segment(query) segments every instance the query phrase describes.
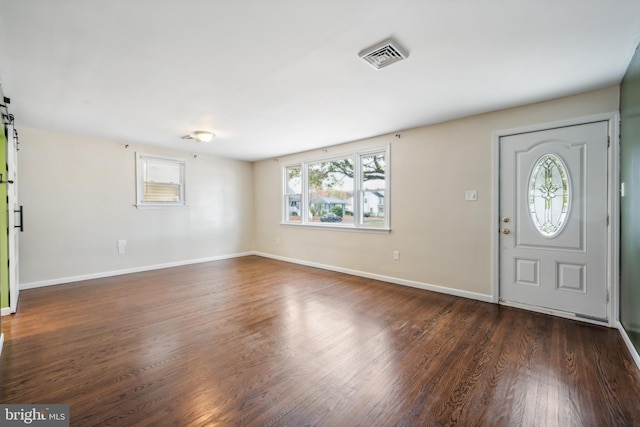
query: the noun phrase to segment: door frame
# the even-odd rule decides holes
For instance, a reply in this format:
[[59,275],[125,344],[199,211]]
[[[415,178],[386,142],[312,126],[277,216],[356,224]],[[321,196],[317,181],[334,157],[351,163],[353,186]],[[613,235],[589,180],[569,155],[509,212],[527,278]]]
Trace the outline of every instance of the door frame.
[[[620,147],[619,130],[620,122],[619,111],[599,114],[502,130],[493,132],[492,181],[492,227],[492,251],[493,261],[492,266],[493,288],[492,300],[495,303],[582,321],[612,327],[617,327],[619,316],[619,239],[620,167]],[[609,298],[606,323],[574,316],[572,313],[520,304],[500,302],[500,253],[499,236],[500,224],[499,220],[500,210],[500,139],[506,136],[590,123],[598,121],[607,121],[610,145],[608,153],[608,171],[607,200],[609,216],[609,224],[607,232],[607,287]]]

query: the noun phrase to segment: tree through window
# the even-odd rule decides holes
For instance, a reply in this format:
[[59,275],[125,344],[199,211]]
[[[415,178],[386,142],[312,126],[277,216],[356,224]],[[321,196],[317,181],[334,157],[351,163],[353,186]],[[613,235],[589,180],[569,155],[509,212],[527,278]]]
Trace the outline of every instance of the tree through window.
[[[388,228],[388,178],[388,149],[378,151],[354,154],[333,159],[306,162],[296,165],[285,167],[285,222],[312,225],[335,225],[358,228]],[[303,182],[304,192],[299,193],[294,183]],[[301,202],[297,205],[298,196]],[[299,210],[293,215],[295,209]]]

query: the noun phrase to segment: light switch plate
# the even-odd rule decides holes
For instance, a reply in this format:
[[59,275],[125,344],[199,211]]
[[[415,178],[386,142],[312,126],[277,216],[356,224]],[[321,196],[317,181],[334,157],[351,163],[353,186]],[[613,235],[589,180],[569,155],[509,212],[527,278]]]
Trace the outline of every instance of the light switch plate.
[[477,191],[475,190],[467,190],[465,196],[465,200],[468,201],[477,201],[478,199]]

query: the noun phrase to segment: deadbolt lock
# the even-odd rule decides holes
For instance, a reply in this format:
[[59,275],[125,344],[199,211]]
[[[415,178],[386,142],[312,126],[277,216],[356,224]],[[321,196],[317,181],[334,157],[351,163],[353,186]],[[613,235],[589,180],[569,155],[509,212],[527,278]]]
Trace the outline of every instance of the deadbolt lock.
[[504,223],[508,223],[510,220],[510,218],[508,217],[503,217],[502,220]]

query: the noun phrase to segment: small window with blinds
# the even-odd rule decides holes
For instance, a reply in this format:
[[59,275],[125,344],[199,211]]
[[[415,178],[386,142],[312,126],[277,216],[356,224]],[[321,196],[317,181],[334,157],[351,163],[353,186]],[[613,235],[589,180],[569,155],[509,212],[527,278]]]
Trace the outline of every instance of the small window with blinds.
[[137,153],[137,206],[141,207],[186,206],[185,193],[185,160]]

